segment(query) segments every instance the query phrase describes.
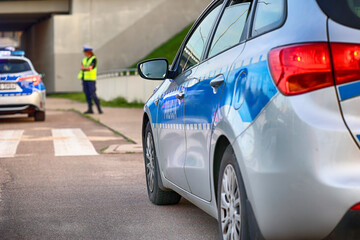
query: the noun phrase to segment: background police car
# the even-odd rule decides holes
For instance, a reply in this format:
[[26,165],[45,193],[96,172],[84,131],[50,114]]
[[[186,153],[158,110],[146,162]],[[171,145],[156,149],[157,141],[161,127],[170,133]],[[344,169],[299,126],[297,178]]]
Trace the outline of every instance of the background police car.
[[46,91],[45,86],[41,80],[41,75],[37,73],[29,59],[23,56],[26,54],[22,51],[16,51],[0,50],[0,115],[15,114],[28,114],[29,117],[34,117],[35,121],[45,121],[45,107]]

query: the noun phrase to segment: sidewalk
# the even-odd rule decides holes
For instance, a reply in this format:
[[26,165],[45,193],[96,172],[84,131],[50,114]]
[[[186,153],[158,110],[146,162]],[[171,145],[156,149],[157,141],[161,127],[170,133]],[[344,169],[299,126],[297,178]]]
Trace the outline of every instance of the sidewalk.
[[[90,114],[91,117],[99,121],[103,124],[112,129],[120,133],[137,144],[141,145],[141,135],[142,125],[143,109],[133,108],[124,108],[102,107],[104,114],[98,114],[96,107],[94,107],[95,114]],[[46,110],[68,110],[73,109],[78,111],[82,113],[87,110],[87,104],[71,100],[61,98],[57,98],[49,97],[46,101]]]

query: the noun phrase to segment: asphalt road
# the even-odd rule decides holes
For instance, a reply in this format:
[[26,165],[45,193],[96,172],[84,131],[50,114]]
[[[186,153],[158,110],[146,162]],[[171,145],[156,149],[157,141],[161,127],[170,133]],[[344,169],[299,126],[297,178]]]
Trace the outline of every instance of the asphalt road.
[[[216,220],[206,214],[186,200],[182,200],[179,204],[171,206],[155,206],[148,201],[146,189],[142,154],[101,154],[101,150],[112,144],[128,144],[124,139],[105,128],[73,112],[47,111],[47,121],[41,123],[25,118],[0,119],[0,147],[10,145],[2,150],[9,151],[18,143],[15,155],[11,156],[0,156],[0,239],[154,239],[158,240],[163,239],[217,239],[218,233]],[[88,147],[89,143],[100,154],[96,155],[81,156],[87,151],[80,151],[77,156],[65,156],[78,142],[82,142],[79,149]],[[86,136],[74,136],[70,145],[62,145],[61,140],[67,141],[68,137],[54,136],[54,129],[62,133],[68,132],[73,128]],[[18,139],[14,137],[13,133],[20,134]],[[11,137],[5,138],[6,133]],[[57,140],[61,141],[55,146]]]

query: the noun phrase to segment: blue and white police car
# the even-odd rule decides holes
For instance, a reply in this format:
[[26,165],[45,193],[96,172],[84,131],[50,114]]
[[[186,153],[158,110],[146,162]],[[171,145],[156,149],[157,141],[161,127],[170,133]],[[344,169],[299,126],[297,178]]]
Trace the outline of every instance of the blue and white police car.
[[176,204],[182,196],[219,220],[220,239],[360,239],[360,22],[360,2],[355,0],[215,0],[207,8],[193,26],[178,52],[170,69],[166,59],[154,59],[139,63],[138,70],[145,79],[165,80],[145,105],[143,119],[143,142],[148,196],[154,204]]
[[35,121],[45,121],[45,109],[46,89],[41,79],[41,75],[37,73],[29,59],[24,56],[25,55],[24,51],[11,51],[4,49],[0,51],[0,115],[19,114],[28,114],[29,117],[34,117]]

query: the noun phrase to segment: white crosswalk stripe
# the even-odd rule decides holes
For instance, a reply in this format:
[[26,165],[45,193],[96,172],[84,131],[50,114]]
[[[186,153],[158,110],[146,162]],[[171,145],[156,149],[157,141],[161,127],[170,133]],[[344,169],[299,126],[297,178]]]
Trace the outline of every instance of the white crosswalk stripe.
[[5,158],[14,157],[16,153],[17,148],[24,131],[22,130],[3,130],[1,131],[0,132],[0,158]]
[[17,155],[18,146],[21,141],[53,141],[54,150],[55,156],[85,156],[98,155],[94,147],[88,138],[82,130],[78,128],[68,128],[64,129],[51,129],[52,137],[29,138],[29,136],[24,135],[24,130],[0,130],[0,158],[11,158],[21,155]]
[[54,143],[55,156],[79,156],[94,155],[98,155],[92,144],[82,130],[78,128],[70,129],[52,129],[52,135],[54,139],[53,143]]

